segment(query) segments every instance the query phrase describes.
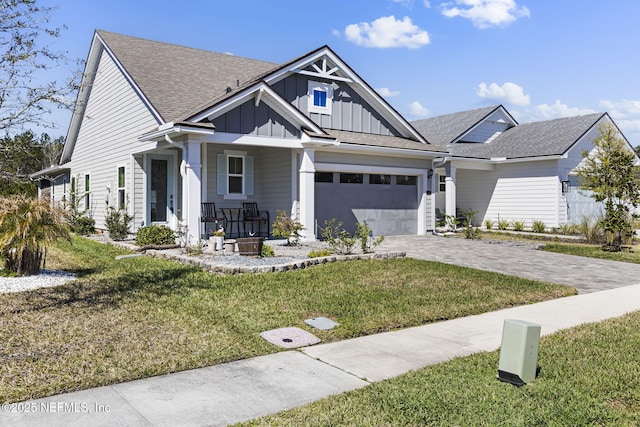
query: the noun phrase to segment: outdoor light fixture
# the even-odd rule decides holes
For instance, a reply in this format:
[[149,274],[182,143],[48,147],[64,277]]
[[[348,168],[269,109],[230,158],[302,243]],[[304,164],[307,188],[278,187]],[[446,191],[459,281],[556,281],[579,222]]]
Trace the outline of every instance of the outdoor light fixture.
[[432,177],[434,172],[433,169],[429,169],[428,172],[428,178],[431,178]]
[[569,182],[571,182],[567,180],[563,180],[562,182],[561,180],[562,188],[562,193],[564,194],[569,192]]

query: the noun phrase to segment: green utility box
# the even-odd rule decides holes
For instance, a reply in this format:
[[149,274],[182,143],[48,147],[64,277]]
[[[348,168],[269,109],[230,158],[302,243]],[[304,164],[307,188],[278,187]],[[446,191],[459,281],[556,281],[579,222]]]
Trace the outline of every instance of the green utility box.
[[533,323],[519,320],[505,320],[504,324],[498,371],[498,379],[519,386],[523,385],[534,380],[537,373],[537,362],[538,352],[541,330],[541,326]]

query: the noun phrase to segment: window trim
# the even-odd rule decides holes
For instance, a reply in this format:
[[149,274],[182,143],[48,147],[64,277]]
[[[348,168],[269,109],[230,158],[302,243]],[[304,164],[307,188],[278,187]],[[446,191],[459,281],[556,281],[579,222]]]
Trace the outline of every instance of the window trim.
[[91,206],[90,189],[90,174],[85,174],[84,177],[84,207],[86,211],[89,211]]
[[[126,165],[122,165],[117,167],[117,176],[116,185],[117,189],[116,194],[116,204],[118,209],[124,209],[126,206],[126,181],[127,183],[126,174]],[[122,170],[122,185],[120,185],[120,170]],[[122,201],[120,196],[122,192]]]
[[[224,150],[224,153],[217,153],[217,194],[222,196],[226,200],[245,200],[250,196],[254,194],[254,158],[245,151]],[[242,177],[242,193],[229,193],[229,176],[238,176]],[[229,157],[237,157],[242,158],[242,174],[229,174]]]
[[[331,84],[309,80],[308,83],[308,109],[309,113],[316,113],[330,115],[332,114],[333,94],[333,87]],[[323,92],[327,95],[325,96],[326,106],[315,105],[315,92]]]

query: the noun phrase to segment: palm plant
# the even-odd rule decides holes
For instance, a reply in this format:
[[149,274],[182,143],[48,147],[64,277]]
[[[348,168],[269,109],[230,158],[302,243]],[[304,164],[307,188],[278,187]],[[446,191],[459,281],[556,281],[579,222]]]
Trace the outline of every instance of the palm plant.
[[4,269],[22,276],[38,274],[40,268],[44,268],[47,252],[47,247],[59,238],[70,239],[68,224],[67,212],[59,207],[52,206],[48,200],[43,199],[29,198],[22,195],[15,195],[0,199],[0,255],[4,260]]

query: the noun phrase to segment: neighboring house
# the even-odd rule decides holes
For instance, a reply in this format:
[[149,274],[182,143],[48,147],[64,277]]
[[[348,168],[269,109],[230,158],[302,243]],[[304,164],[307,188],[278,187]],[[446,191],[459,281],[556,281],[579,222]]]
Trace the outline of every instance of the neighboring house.
[[435,207],[448,215],[455,215],[457,210],[477,210],[474,220],[478,225],[487,220],[522,220],[529,228],[534,220],[543,221],[547,227],[558,227],[563,224],[579,222],[583,217],[591,217],[601,212],[601,205],[591,199],[587,191],[580,189],[575,171],[582,161],[584,151],[592,152],[600,124],[616,125],[606,112],[523,124],[518,124],[504,107],[499,105],[411,122],[429,142],[447,149],[450,155],[434,160],[435,179],[438,183],[435,196]]
[[276,210],[285,210],[301,221],[305,240],[314,240],[325,220],[336,218],[353,231],[356,221],[367,221],[376,234],[423,234],[434,229],[433,158],[446,155],[446,149],[431,144],[326,45],[282,65],[157,42],[97,30],[91,44],[84,75],[60,164],[33,175],[52,194],[62,197],[73,185],[98,228],[105,229],[104,220],[110,207],[127,209],[134,218],[134,230],[146,224],[165,224],[175,229],[180,223],[188,227],[189,241],[194,242],[205,232],[200,222],[201,202],[214,202],[217,208],[240,208],[244,202],[255,202],[274,219]]

